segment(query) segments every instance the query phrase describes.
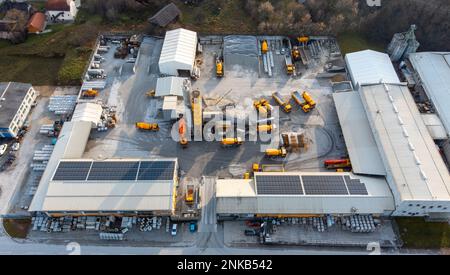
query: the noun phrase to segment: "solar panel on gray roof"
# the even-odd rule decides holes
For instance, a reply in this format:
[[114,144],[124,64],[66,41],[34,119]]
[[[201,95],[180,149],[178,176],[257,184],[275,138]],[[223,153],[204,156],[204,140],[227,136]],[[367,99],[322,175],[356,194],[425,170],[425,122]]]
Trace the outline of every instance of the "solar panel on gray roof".
[[53,180],[57,181],[58,180],[86,180],[90,167],[92,162],[88,161],[83,162],[65,161],[61,161],[59,164],[57,169],[53,177]]
[[175,161],[142,161],[139,169],[138,180],[172,180],[174,176]]
[[352,179],[348,176],[345,176],[344,178],[346,182],[348,190],[349,190],[351,196],[352,195],[368,195],[368,192],[364,183],[361,183],[359,179]]
[[302,195],[303,191],[300,180],[299,176],[278,175],[276,176],[265,176],[257,175],[255,179],[257,186],[257,193],[261,195]]
[[129,162],[129,161],[125,162],[119,161],[97,161],[99,162],[94,162],[91,169],[87,180],[94,181],[119,180],[135,180],[139,165],[138,161]]
[[349,195],[344,181],[342,176],[302,176],[303,185],[305,190],[305,195]]

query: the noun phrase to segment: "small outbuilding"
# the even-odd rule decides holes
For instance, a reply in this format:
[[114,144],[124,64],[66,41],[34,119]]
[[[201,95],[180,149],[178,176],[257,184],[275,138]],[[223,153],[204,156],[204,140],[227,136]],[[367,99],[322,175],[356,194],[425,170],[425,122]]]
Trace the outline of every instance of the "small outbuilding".
[[184,89],[186,78],[176,77],[161,77],[163,78],[158,78],[157,81],[155,92],[155,96],[159,97],[166,96],[174,96],[183,97],[184,95]]
[[46,27],[46,17],[44,13],[40,12],[35,12],[31,17],[28,23],[28,33],[40,33],[44,31]]
[[175,20],[181,16],[181,12],[179,8],[173,3],[170,3],[157,12],[155,15],[148,20],[150,23],[161,27],[165,27]]
[[197,45],[197,33],[186,29],[179,28],[171,31],[167,31],[165,37],[159,61],[159,69],[161,74],[171,76],[190,76],[194,68]]

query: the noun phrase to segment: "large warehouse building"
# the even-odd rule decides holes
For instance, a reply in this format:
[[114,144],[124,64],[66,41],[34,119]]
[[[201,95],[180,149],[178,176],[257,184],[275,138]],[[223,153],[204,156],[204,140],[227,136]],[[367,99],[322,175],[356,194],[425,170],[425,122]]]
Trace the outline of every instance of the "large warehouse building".
[[184,76],[182,77],[190,76],[194,68],[194,66],[197,48],[197,33],[186,29],[179,28],[171,31],[167,31],[164,40],[159,61],[159,69],[161,74],[172,76]]
[[12,82],[7,82],[3,83],[0,83],[0,138],[12,138],[16,137],[18,133],[23,126],[30,111],[32,105],[37,97],[37,93],[34,89],[31,84]]
[[[118,159],[96,160],[82,158],[92,128],[95,120],[91,113],[85,116],[80,115],[75,121],[65,122],[29,209],[32,212],[43,212],[50,216],[73,215],[147,214],[165,216],[170,216],[174,208],[175,189],[178,181],[178,169],[177,159]],[[79,108],[81,114],[85,108],[82,103]],[[86,120],[79,120],[84,116]]]

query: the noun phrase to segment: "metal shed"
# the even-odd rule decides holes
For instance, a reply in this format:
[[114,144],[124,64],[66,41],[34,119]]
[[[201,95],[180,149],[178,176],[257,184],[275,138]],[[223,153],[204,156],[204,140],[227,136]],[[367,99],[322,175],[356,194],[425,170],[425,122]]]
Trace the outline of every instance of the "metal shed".
[[197,44],[197,33],[186,29],[179,28],[179,29],[166,32],[164,41],[159,61],[160,74],[175,76],[190,75],[194,67]]

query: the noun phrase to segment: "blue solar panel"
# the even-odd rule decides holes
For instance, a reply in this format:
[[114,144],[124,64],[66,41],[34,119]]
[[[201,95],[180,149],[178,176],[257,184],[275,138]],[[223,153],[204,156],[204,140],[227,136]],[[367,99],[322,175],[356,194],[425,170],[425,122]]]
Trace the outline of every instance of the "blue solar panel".
[[139,162],[135,161],[136,162],[109,161],[101,162],[94,162],[91,169],[89,173],[88,180],[91,181],[96,181],[119,180],[135,180],[139,165]]
[[174,176],[175,161],[142,161],[140,167],[138,176],[137,180],[172,180]]
[[59,164],[57,169],[53,177],[53,180],[57,181],[68,180],[86,180],[90,167],[92,163],[92,162],[89,161],[85,162],[65,161],[61,161]]

